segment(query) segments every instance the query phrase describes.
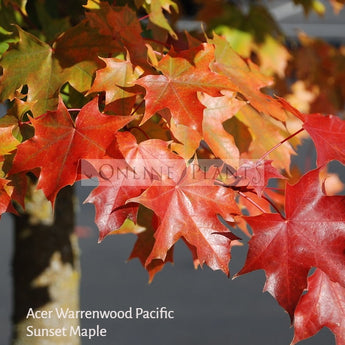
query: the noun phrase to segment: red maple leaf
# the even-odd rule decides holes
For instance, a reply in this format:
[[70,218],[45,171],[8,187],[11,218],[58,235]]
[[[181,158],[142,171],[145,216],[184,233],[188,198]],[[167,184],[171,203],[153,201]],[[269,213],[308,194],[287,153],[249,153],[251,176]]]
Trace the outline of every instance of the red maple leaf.
[[345,121],[333,115],[329,115],[325,116],[321,114],[302,114],[281,97],[277,100],[282,104],[285,109],[303,121],[303,127],[310,135],[316,147],[317,153],[317,165],[321,166],[332,160],[337,160],[345,165]]
[[333,280],[345,286],[345,196],[327,196],[323,194],[319,179],[319,170],[317,169],[306,174],[293,186],[287,184],[285,202],[285,218],[279,214],[266,213],[258,216],[244,218],[252,228],[254,235],[249,242],[249,250],[246,262],[239,275],[259,269],[264,269],[267,277],[264,291],[269,291],[285,309],[289,312],[291,319],[299,299],[307,284],[307,276],[310,268],[317,267],[323,270]]
[[198,101],[197,92],[204,92],[212,96],[220,95],[220,90],[232,88],[233,84],[227,78],[211,71],[209,67],[210,63],[214,60],[214,46],[211,44],[202,44],[201,46],[176,53],[172,51],[161,59],[157,67],[158,71],[162,73],[161,75],[148,75],[138,80],[137,84],[143,86],[146,90],[145,101],[146,107],[143,121],[146,121],[158,111],[168,107],[176,123],[191,127],[192,129],[198,130],[201,134],[203,113],[204,106]]
[[[155,242],[154,235],[154,231],[158,225],[158,221],[157,217],[153,212],[143,208],[142,212],[139,211],[140,225],[144,226],[146,229],[145,231],[140,233],[134,246],[129,258],[130,259],[138,258],[143,266],[145,266],[146,261],[151,252]],[[174,246],[168,252],[164,261],[157,259],[158,260],[153,260],[145,267],[148,272],[149,276],[149,282],[152,282],[155,274],[162,270],[167,262],[173,262],[173,252]]]
[[[157,139],[146,140],[138,144],[135,136],[128,132],[118,132],[116,138],[118,147],[124,158],[116,159],[88,160],[95,170],[90,172],[86,175],[93,176],[97,176],[99,181],[99,186],[92,191],[85,202],[94,203],[96,211],[95,222],[98,226],[100,232],[99,237],[100,242],[106,235],[120,228],[124,221],[128,218],[135,222],[137,218],[138,205],[131,203],[126,204],[127,200],[138,196],[147,188],[151,185],[153,179],[163,179],[167,176],[176,178],[182,168],[185,164],[183,159],[170,151],[168,147],[170,143]],[[82,170],[86,173],[87,166],[84,161]]]
[[[231,239],[218,233],[230,234],[230,232],[218,219],[217,215],[221,215],[225,220],[233,220],[232,215],[237,214],[239,211],[234,199],[234,193],[231,189],[215,186],[212,178],[208,178],[196,164],[190,164],[178,181],[167,179],[163,181],[156,181],[140,196],[130,201],[137,202],[154,211],[159,218],[160,222],[155,234],[155,242],[152,251],[146,261],[147,266],[155,259],[165,260],[168,251],[181,237],[195,248],[200,265],[206,264],[215,270],[220,269],[229,275],[228,265],[230,258],[230,249]],[[210,167],[209,176],[213,175]],[[233,235],[232,239],[238,238]]]
[[310,114],[305,116],[305,121],[303,125],[312,138],[317,150],[317,165],[321,166],[332,160],[337,160],[345,165],[345,121],[333,115],[324,116],[320,114]]
[[169,142],[158,139],[150,139],[137,143],[136,138],[129,132],[119,132],[116,137],[120,152],[122,153],[126,161],[132,168],[135,167],[135,171],[141,176],[141,183],[144,183],[148,187],[151,183],[152,179],[158,179],[171,178],[176,181],[180,176],[185,166],[184,160],[179,156],[170,151],[169,146]]
[[[84,203],[92,203],[95,207],[95,221],[99,230],[99,243],[109,234],[119,229],[127,218],[135,222],[138,208],[136,204],[125,204],[129,198],[137,196],[141,194],[143,188],[141,183],[134,179],[134,175],[132,170],[123,159],[96,159],[90,160],[82,161],[82,172],[90,177],[98,177],[99,184],[88,196]],[[87,167],[90,163],[92,168]]]
[[345,288],[339,284],[330,280],[326,274],[320,270],[316,270],[314,274],[308,278],[308,292],[302,296],[300,301],[296,308],[294,322],[295,335],[291,345],[293,345],[300,341],[316,334],[323,327],[327,327],[332,330],[335,336],[337,345],[345,345]]
[[142,30],[140,23],[138,22],[136,12],[131,9],[127,6],[121,7],[113,7],[105,2],[100,2],[100,10],[91,12],[86,15],[88,19],[91,27],[95,29],[103,36],[112,38],[112,40],[116,45],[123,46],[122,51],[128,50],[133,64],[148,68],[149,66],[147,62],[147,47],[145,46],[145,42],[141,34]]
[[38,167],[42,169],[38,180],[38,188],[42,189],[49,200],[54,203],[57,194],[60,189],[67,185],[71,185],[77,180],[77,172],[79,160],[83,158],[101,158],[111,153],[111,144],[114,143],[116,132],[132,119],[129,117],[111,116],[102,114],[98,111],[97,97],[83,107],[77,117],[74,123],[67,109],[60,99],[57,111],[49,112],[37,119],[31,117],[31,121],[35,129],[35,136],[19,145],[13,164],[11,171],[12,174],[22,171],[29,171]]
[[91,61],[100,62],[98,57],[103,56],[113,56],[117,55],[121,52],[125,54],[129,52],[133,64],[141,66],[144,70],[150,70],[150,66],[147,62],[147,48],[144,40],[141,34],[142,30],[135,11],[126,6],[122,7],[112,7],[107,2],[101,1],[99,8],[85,13],[85,19],[75,26],[66,31],[56,40],[55,47],[55,53],[62,67],[69,67],[79,62]]

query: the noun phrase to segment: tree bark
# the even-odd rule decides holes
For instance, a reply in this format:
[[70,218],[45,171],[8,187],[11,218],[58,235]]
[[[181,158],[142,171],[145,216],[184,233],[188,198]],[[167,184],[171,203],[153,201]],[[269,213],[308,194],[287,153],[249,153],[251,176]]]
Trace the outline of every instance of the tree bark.
[[79,319],[58,318],[55,308],[75,310],[79,310],[79,282],[80,278],[78,245],[74,230],[74,196],[72,187],[67,187],[60,191],[55,204],[55,213],[52,212],[50,204],[39,190],[34,192],[31,199],[26,205],[26,212],[15,218],[15,245],[13,261],[13,282],[14,300],[13,323],[13,345],[43,345],[56,344],[75,345],[80,344],[80,338],[75,335],[70,336],[70,328],[79,326]]

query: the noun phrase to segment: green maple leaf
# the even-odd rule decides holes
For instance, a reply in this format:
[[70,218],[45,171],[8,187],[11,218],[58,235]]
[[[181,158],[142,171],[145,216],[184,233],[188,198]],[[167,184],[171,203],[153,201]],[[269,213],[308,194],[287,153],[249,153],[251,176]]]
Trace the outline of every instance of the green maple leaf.
[[81,92],[87,90],[90,86],[94,64],[90,62],[82,62],[69,68],[63,69],[55,55],[53,48],[41,41],[36,37],[17,27],[19,34],[19,42],[11,47],[3,56],[1,63],[3,70],[3,74],[0,80],[0,100],[12,99],[24,96],[19,94],[23,86],[26,85],[28,89],[26,97],[26,102],[32,105],[31,110],[35,116],[42,114],[48,110],[53,110],[57,107],[59,91],[62,85],[69,81],[71,85]]

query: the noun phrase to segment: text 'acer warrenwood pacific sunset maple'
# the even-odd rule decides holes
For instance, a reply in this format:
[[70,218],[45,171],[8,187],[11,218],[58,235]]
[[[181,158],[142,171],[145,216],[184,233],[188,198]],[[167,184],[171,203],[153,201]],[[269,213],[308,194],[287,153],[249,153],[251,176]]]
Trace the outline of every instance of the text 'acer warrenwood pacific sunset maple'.
[[[110,5],[107,1],[94,0],[86,2],[84,18],[77,24],[68,28],[48,43],[19,27],[12,27],[15,39],[9,40],[1,58],[0,101],[8,103],[9,107],[6,115],[0,119],[0,214],[16,211],[16,207],[24,208],[27,185],[35,181],[52,205],[61,189],[80,180],[96,186],[85,201],[94,204],[100,242],[108,235],[130,233],[137,235],[137,241],[129,258],[139,258],[151,278],[168,262],[172,262],[175,243],[181,239],[190,249],[195,267],[206,265],[230,276],[231,247],[249,239],[247,260],[237,276],[262,268],[266,274],[265,287],[288,313],[295,328],[294,344],[317,333],[322,327],[329,327],[335,335],[337,345],[345,345],[345,196],[327,194],[325,171],[329,162],[335,160],[345,166],[345,121],[336,115],[302,114],[282,98],[271,96],[262,90],[272,84],[272,79],[261,71],[258,65],[236,53],[225,38],[216,34],[195,37],[175,32],[164,14],[177,10],[177,5],[171,0],[135,1],[137,8]],[[300,142],[300,132],[313,139],[317,153],[316,168],[302,175],[290,168],[291,158]],[[137,17],[138,9],[148,12],[142,21]]]

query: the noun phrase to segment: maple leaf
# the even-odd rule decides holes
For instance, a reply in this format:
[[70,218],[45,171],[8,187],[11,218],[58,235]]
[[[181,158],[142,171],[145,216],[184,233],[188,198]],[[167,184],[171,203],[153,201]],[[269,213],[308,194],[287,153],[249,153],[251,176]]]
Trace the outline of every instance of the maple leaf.
[[109,116],[100,113],[97,105],[98,99],[96,98],[83,107],[77,117],[75,124],[61,99],[57,111],[47,113],[38,119],[32,118],[31,121],[35,129],[35,136],[19,145],[10,173],[14,173],[22,171],[28,171],[38,167],[41,169],[37,187],[43,190],[48,199],[53,203],[59,190],[67,185],[71,185],[76,181],[78,164],[80,159],[85,158],[101,158],[110,152],[109,150],[111,145],[114,141],[116,132],[131,120],[131,117]]
[[[182,124],[177,124],[174,119],[171,115],[169,109],[165,108],[158,113],[166,122],[168,126],[170,133],[169,139],[173,138],[174,140],[171,144],[171,150],[176,153],[187,161],[192,158],[198,148],[199,148],[202,137],[201,133],[198,131]],[[140,126],[143,127],[148,125],[149,121],[153,122],[155,117],[153,117]]]
[[210,70],[209,65],[214,59],[214,47],[210,44],[203,44],[198,47],[176,53],[172,51],[161,59],[156,68],[162,75],[148,75],[139,79],[136,83],[144,87],[146,91],[145,100],[146,107],[143,122],[147,121],[151,117],[158,111],[168,107],[176,124],[181,124],[201,132],[204,106],[198,101],[197,92],[203,92],[213,96],[221,95],[219,90],[228,89],[233,85],[227,78],[215,73]]
[[324,116],[320,114],[311,114],[305,116],[305,121],[303,125],[312,138],[317,150],[317,165],[321,166],[332,160],[337,160],[345,165],[345,121],[333,115]]
[[18,125],[18,120],[19,119],[14,116],[6,115],[0,119],[0,143],[1,141],[0,150],[0,156],[7,154],[16,148],[20,142],[17,138],[17,136],[20,137],[20,135]]
[[124,103],[128,97],[136,96],[135,94],[128,89],[134,86],[134,82],[143,72],[140,67],[133,68],[133,66],[129,60],[124,61],[116,58],[102,58],[100,59],[106,63],[106,67],[97,71],[95,79],[87,94],[91,94],[95,92],[100,92],[105,91],[106,95],[105,103],[108,104],[117,100],[124,99]]
[[136,168],[136,172],[142,177],[145,182],[149,176],[149,183],[153,179],[160,179],[171,178],[176,181],[180,176],[185,166],[184,160],[180,157],[169,150],[169,142],[158,139],[149,139],[138,143],[133,135],[129,132],[122,132],[117,134],[117,142],[120,150],[129,166]]
[[338,283],[331,281],[325,273],[318,269],[308,279],[308,290],[306,294],[302,296],[297,306],[295,313],[294,324],[295,334],[291,345],[293,345],[300,341],[316,334],[323,327],[328,327],[335,335],[337,345],[345,345],[345,288]]
[[179,38],[178,37],[165,17],[163,10],[171,14],[171,7],[177,14],[179,9],[177,4],[173,0],[136,0],[136,7],[143,6],[149,15],[150,21],[156,25],[168,31],[171,36],[175,39]]
[[284,107],[284,109],[292,114],[302,121],[305,121],[305,115],[303,114],[297,109],[288,102],[283,98],[279,97],[277,97],[277,101]]
[[8,211],[14,211],[14,210],[11,204],[11,195],[13,192],[13,187],[8,185],[10,181],[6,179],[2,178],[0,178],[0,219],[2,214]]
[[[270,117],[264,114],[259,114],[253,107],[246,105],[239,110],[235,117],[248,127],[248,131],[250,132],[252,140],[247,151],[242,153],[241,158],[255,159],[259,158],[279,143],[289,136],[289,134],[285,129],[280,127],[276,122],[271,121]],[[285,169],[289,173],[291,156],[294,152],[293,148],[288,142],[284,142],[279,148],[271,152],[269,156],[272,160],[275,168]],[[241,137],[236,139],[241,140]],[[231,127],[230,129],[229,128],[231,134]]]
[[345,286],[345,279],[344,275],[345,265],[345,196],[327,196],[323,194],[319,181],[319,170],[317,169],[306,174],[294,185],[287,185],[285,196],[285,219],[282,215],[267,213],[252,217],[244,217],[248,224],[252,227],[254,235],[249,242],[249,251],[245,265],[238,274],[241,275],[259,269],[265,269],[267,279],[264,290],[270,292],[290,315],[291,319],[299,299],[307,283],[307,276],[310,268],[317,267],[324,271],[331,279]]
[[141,35],[142,31],[141,26],[138,20],[136,13],[127,6],[121,7],[112,7],[106,2],[100,2],[100,10],[91,11],[91,12],[87,14],[87,20],[89,24],[93,29],[97,30],[99,34],[105,37],[111,38],[110,43],[115,47],[119,47],[118,51],[125,53],[128,51],[131,58],[132,64],[141,66],[143,69],[151,70],[147,62],[147,50],[144,39]]
[[18,92],[24,85],[28,85],[27,102],[32,105],[31,110],[35,116],[45,113],[46,111],[55,109],[58,103],[58,94],[61,86],[68,81],[78,90],[82,92],[86,90],[90,87],[92,78],[92,73],[94,66],[84,62],[66,69],[62,69],[51,47],[34,36],[17,27],[19,34],[19,42],[11,47],[3,56],[1,62],[3,69],[3,74],[0,80],[0,100],[12,99],[16,97]]
[[[127,200],[139,196],[143,191],[151,185],[153,179],[164,179],[164,175],[177,178],[180,168],[185,165],[183,159],[174,154],[168,149],[169,143],[158,139],[153,139],[144,141],[138,144],[135,137],[129,132],[119,132],[116,136],[116,140],[120,151],[125,159],[95,160],[87,161],[93,166],[95,173],[91,172],[88,176],[97,176],[99,181],[99,186],[92,191],[85,202],[94,204],[96,209],[95,222],[98,226],[100,232],[99,237],[99,241],[103,240],[105,236],[114,231],[118,230],[127,218],[135,222],[137,218],[138,205],[131,203],[126,204]],[[86,170],[85,162],[81,170]]]
[[92,61],[101,67],[99,57],[107,57],[117,55],[121,53],[125,54],[129,53],[132,63],[141,67],[145,70],[152,70],[147,62],[145,41],[141,35],[142,30],[135,12],[127,6],[121,7],[112,7],[106,2],[102,1],[96,6],[91,8],[85,15],[85,19],[77,25],[71,28],[58,38],[54,46],[56,55],[63,67],[69,67],[83,61]]
[[[268,10],[267,7],[263,6],[258,3],[250,3],[245,11],[241,10],[241,6],[235,3],[218,3],[219,9],[211,8],[215,5],[205,1],[203,12],[209,12],[203,16],[208,21],[208,16],[213,16],[208,26],[210,30],[214,31],[219,35],[223,37],[229,42],[231,47],[243,58],[250,58],[254,52],[259,61],[260,70],[266,75],[272,75],[275,73],[281,77],[283,77],[289,57],[288,51],[280,38],[284,36],[277,24]],[[204,18],[200,18],[203,22]]]
[[227,41],[219,36],[214,35],[214,38],[209,40],[209,42],[215,44],[215,56],[216,62],[212,64],[212,70],[225,76],[227,76],[232,85],[231,89],[243,95],[251,105],[260,112],[266,113],[275,118],[281,121],[286,120],[286,115],[284,110],[280,103],[273,98],[261,92],[260,89],[272,84],[272,80],[261,73],[256,65],[249,60],[245,61],[233,50]]
[[[137,202],[154,211],[159,218],[159,225],[155,232],[155,243],[145,265],[149,264],[155,259],[165,260],[168,252],[176,242],[181,237],[195,248],[200,265],[206,264],[214,270],[219,269],[229,275],[230,246],[231,239],[225,236],[219,235],[219,233],[230,234],[229,230],[221,224],[217,216],[218,214],[227,220],[233,220],[233,215],[239,212],[234,199],[234,192],[230,189],[224,188],[214,185],[214,169],[210,168],[209,172],[210,176],[205,178],[205,174],[198,166],[190,164],[178,181],[167,179],[163,181],[155,181],[144,193],[130,201]],[[238,238],[232,234],[232,239]]]
[[254,46],[254,50],[257,53],[260,60],[260,69],[264,74],[268,75],[272,75],[275,73],[280,77],[284,77],[286,68],[291,57],[289,52],[285,45],[280,42],[271,35],[267,35],[263,43],[257,46]]
[[139,67],[134,67],[129,60],[124,61],[116,58],[99,58],[105,62],[106,67],[97,71],[95,79],[92,86],[86,95],[87,95],[97,92],[105,92],[105,104],[108,105],[112,103],[110,106],[106,106],[105,111],[112,111],[117,114],[126,115],[130,114],[136,98],[136,93],[134,87],[134,82],[144,71]]
[[84,61],[94,61],[96,64],[95,70],[97,66],[102,67],[99,56],[108,56],[114,53],[120,53],[123,47],[109,35],[101,35],[98,31],[91,27],[89,20],[87,19],[72,27],[62,34],[56,41],[54,45],[56,55],[58,58],[63,68],[69,67]]
[[237,168],[239,164],[240,153],[233,136],[224,129],[223,123],[227,120],[234,116],[245,103],[245,102],[238,100],[234,97],[234,93],[228,91],[224,91],[224,96],[220,97],[212,97],[205,94],[200,96],[201,103],[207,107],[204,111],[202,126],[204,139],[211,149],[216,157],[218,157],[233,167]]
[[[247,212],[250,216],[254,216],[262,214],[263,210],[265,211],[263,212],[269,213],[271,209],[271,206],[267,200],[258,196],[256,193],[249,190],[250,191],[243,192],[239,194],[239,198],[238,203],[241,208],[245,208]],[[244,219],[242,223],[245,223]],[[243,217],[239,217],[237,218],[241,218]]]
[[279,102],[283,105],[285,109],[304,122],[303,123],[302,127],[309,133],[316,147],[317,153],[317,166],[322,166],[332,160],[337,160],[345,165],[345,121],[333,115],[329,115],[325,116],[321,114],[303,114],[282,98],[279,98]]
[[173,142],[171,145],[171,149],[182,157],[186,160],[188,160],[193,157],[193,156],[200,145],[200,141],[202,140],[202,135],[196,130],[182,124],[176,124],[172,117],[170,120],[170,130],[174,138],[179,142]]
[[[119,230],[127,219],[136,222],[137,217],[138,205],[134,204],[125,204],[129,198],[137,196],[141,194],[143,188],[142,184],[135,180],[135,177],[130,168],[123,159],[103,159],[83,160],[81,166],[82,172],[90,177],[98,177],[99,184],[89,195],[83,203],[93,203],[95,207],[95,222],[99,230],[99,236],[98,241],[101,242],[106,236]],[[92,166],[92,172],[88,164]]]
[[[136,242],[130,255],[129,260],[136,258],[138,258],[143,266],[145,266],[146,261],[154,245],[155,241],[154,236],[154,232],[158,225],[158,220],[156,215],[152,211],[142,207],[140,207],[138,213],[138,221],[140,225],[145,227],[145,231],[139,234]],[[166,257],[164,261],[160,260],[153,260],[145,267],[149,275],[149,283],[151,283],[155,275],[156,274],[163,269],[164,265],[169,262],[173,262],[173,252],[174,246],[168,252]]]

